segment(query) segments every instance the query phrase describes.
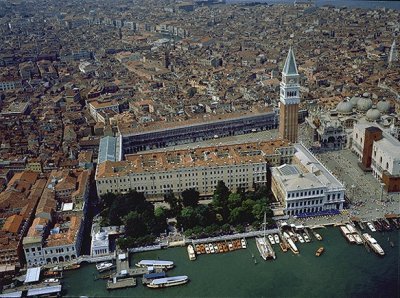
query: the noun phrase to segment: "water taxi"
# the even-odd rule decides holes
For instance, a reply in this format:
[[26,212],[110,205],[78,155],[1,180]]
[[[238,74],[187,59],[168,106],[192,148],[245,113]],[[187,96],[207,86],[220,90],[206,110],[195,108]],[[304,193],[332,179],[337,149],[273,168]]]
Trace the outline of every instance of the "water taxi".
[[151,267],[163,269],[170,269],[174,267],[174,263],[172,261],[154,260],[142,260],[135,265],[138,267]]
[[243,237],[243,239],[241,239],[241,244],[243,249],[246,249],[247,247],[246,241]]
[[367,223],[368,228],[372,231],[370,232],[376,232],[376,230],[372,223],[368,222]]
[[63,270],[73,270],[78,269],[80,268],[80,264],[71,264],[69,265],[65,266],[64,265]]
[[201,246],[200,245],[196,245],[195,248],[196,248],[196,252],[197,254],[201,254],[202,253],[201,250]]
[[205,245],[203,244],[200,245],[201,253],[204,254],[206,253]]
[[275,243],[279,244],[280,242],[279,236],[280,235],[276,234],[274,236]]
[[190,243],[187,247],[188,257],[189,255],[189,260],[194,261],[192,260],[196,260],[196,255],[193,247]]
[[147,283],[147,287],[152,288],[161,288],[175,286],[184,284],[188,282],[189,280],[188,276],[173,276],[175,277],[170,277],[160,278],[152,280],[148,285]]
[[287,252],[287,248],[288,249],[285,243],[283,241],[279,243],[280,246],[283,252]]
[[96,268],[100,273],[105,271],[113,269],[116,266],[113,263],[109,262],[101,262],[103,263],[96,264]]
[[289,245],[289,247],[293,253],[298,254],[299,252],[296,245],[295,244],[291,238],[289,238],[291,237],[287,238],[287,241]]
[[214,247],[211,243],[209,244],[208,244],[210,252],[211,253],[215,253]]
[[382,256],[385,254],[383,249],[382,248],[373,237],[372,237],[367,233],[362,234],[362,235],[370,247],[378,254]]
[[315,236],[317,240],[322,241],[322,236],[320,234],[316,233],[315,232]]
[[215,253],[219,253],[220,252],[218,246],[216,242],[214,245],[214,249]]
[[208,244],[205,244],[205,250],[206,254],[210,254],[210,252],[211,252],[209,247]]
[[44,283],[58,283],[59,281],[59,279],[55,278],[48,278],[50,279],[46,279],[45,278]]
[[316,252],[315,254],[318,258],[324,251],[324,247],[320,247]]

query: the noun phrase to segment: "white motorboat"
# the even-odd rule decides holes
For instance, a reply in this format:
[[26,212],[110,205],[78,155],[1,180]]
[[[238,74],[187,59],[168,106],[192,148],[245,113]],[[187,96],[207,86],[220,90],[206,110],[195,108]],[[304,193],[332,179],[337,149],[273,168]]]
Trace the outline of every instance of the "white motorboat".
[[241,239],[241,244],[243,249],[246,249],[247,248],[247,244],[245,239],[243,239],[245,238]]
[[368,228],[372,231],[370,232],[376,232],[376,230],[373,224],[369,222],[367,222],[367,224]]
[[274,239],[272,235],[268,235],[268,238],[271,244],[275,244],[275,243]]
[[109,270],[110,270],[114,267],[115,267],[113,263],[109,262],[101,262],[103,263],[96,264],[96,268],[99,272],[103,272]]

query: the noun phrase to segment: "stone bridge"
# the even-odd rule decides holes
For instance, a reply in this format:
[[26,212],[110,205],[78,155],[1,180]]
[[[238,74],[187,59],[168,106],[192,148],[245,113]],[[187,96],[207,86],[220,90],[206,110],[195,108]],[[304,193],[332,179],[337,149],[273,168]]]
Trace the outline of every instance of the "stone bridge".
[[76,263],[79,264],[83,262],[94,263],[108,261],[115,259],[115,254],[110,254],[108,255],[93,257],[89,255],[83,255],[79,256],[76,260]]

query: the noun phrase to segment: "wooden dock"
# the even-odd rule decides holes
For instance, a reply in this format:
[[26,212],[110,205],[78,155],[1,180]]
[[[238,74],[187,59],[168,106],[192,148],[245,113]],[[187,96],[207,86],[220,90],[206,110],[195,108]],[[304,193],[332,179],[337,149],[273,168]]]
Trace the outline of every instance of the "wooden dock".
[[137,283],[136,282],[136,278],[128,277],[130,278],[119,279],[119,280],[114,277],[113,279],[107,281],[107,290],[121,289],[131,287],[135,287]]

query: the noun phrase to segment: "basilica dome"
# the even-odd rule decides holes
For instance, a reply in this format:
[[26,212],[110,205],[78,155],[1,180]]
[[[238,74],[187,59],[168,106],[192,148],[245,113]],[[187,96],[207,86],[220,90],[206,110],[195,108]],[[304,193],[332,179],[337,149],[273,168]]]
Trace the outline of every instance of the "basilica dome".
[[360,98],[357,103],[357,109],[361,111],[365,111],[369,110],[372,106],[372,100],[368,98]]
[[338,113],[343,114],[350,114],[352,113],[353,105],[348,101],[341,101],[337,106],[336,110],[337,108]]
[[384,101],[379,101],[377,105],[377,109],[382,113],[387,113],[389,111],[390,107],[390,103],[388,101],[382,100]]
[[358,102],[360,98],[360,97],[355,96],[351,98],[350,101],[350,103],[354,106],[352,107],[356,107]]
[[369,109],[366,114],[366,119],[369,121],[374,121],[378,120],[381,116],[380,110],[372,108],[374,109]]

